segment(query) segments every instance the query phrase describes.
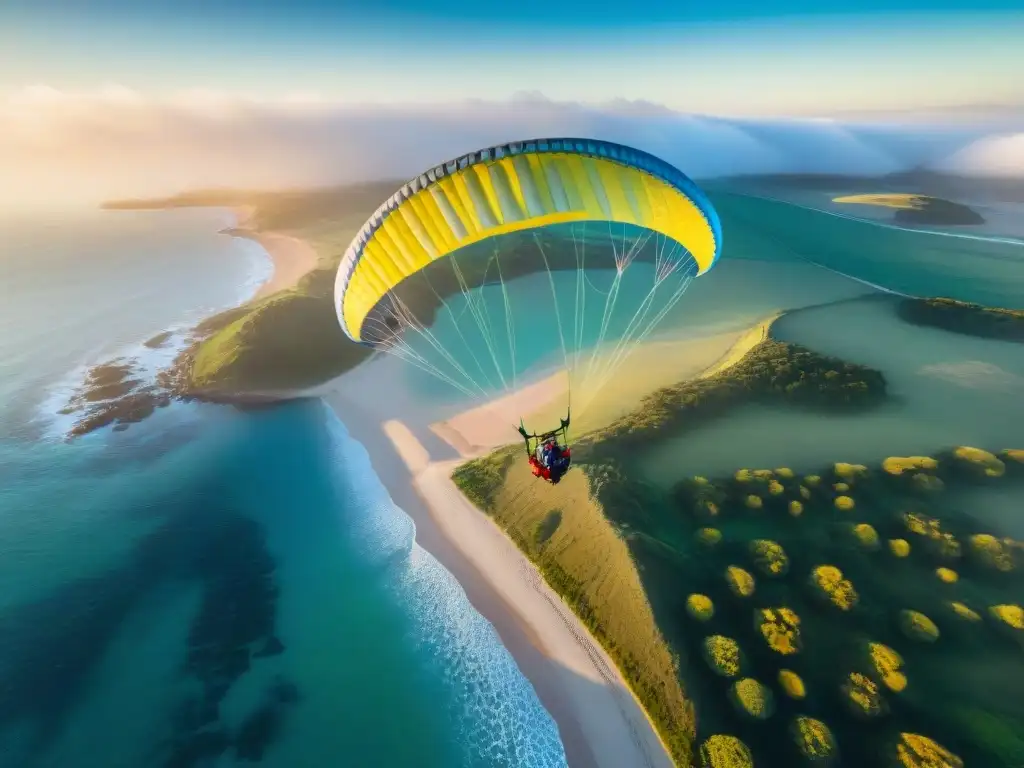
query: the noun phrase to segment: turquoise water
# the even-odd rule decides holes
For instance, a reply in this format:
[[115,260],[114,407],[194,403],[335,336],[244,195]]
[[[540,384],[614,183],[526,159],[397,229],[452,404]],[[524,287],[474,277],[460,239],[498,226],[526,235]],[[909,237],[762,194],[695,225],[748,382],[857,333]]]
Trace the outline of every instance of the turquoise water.
[[[20,224],[19,237],[4,240],[3,269],[18,278],[17,308],[4,304],[3,349],[19,363],[4,368],[0,471],[0,765],[32,768],[232,765],[305,766],[554,766],[566,764],[557,729],[489,624],[472,609],[458,583],[415,543],[414,523],[387,497],[362,448],[319,400],[251,414],[215,406],[171,406],[123,433],[99,432],[68,444],[52,438],[51,405],[72,385],[77,367],[113,355],[133,355],[146,337],[233,302],[262,263],[246,244],[213,234],[229,222],[214,211],[115,217],[85,226],[78,242],[58,225]],[[53,254],[36,262],[42,274],[31,271],[34,252]]]

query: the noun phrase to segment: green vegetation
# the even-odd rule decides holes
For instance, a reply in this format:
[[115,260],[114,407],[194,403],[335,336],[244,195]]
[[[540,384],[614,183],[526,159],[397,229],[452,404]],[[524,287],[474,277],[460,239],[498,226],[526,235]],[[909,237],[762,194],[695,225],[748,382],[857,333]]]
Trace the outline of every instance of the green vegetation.
[[[1020,653],[1024,645],[1024,544],[983,529],[959,504],[946,503],[952,490],[1024,481],[1024,452],[958,446],[929,455],[889,458],[872,465],[837,462],[800,476],[789,469],[739,469],[724,478],[684,478],[667,494],[630,476],[620,446],[636,436],[621,424],[584,437],[589,449],[567,479],[577,490],[538,484],[517,461],[507,470],[491,456],[456,471],[456,482],[518,542],[612,652],[679,761],[694,748],[701,765],[830,765],[840,756],[851,765],[1014,767],[1021,761],[1024,702],[1015,694],[1024,684]],[[779,397],[789,379],[753,370],[742,360],[734,369],[751,385],[722,398],[713,394],[717,378],[670,388],[661,401],[681,403],[682,416],[664,415],[675,430],[698,424],[726,404],[764,395]],[[878,381],[860,405],[878,401],[885,384],[870,371],[828,360],[833,377],[815,376],[822,384],[840,379],[838,390],[817,390],[802,402],[827,406],[829,391],[847,408],[846,383]],[[765,355],[771,346],[755,348],[750,356],[774,372],[776,361],[800,359],[817,373],[823,359],[804,349]],[[534,532],[556,510],[561,513],[558,529],[542,541]],[[670,432],[642,421],[642,411],[626,419],[648,436]],[[640,632],[629,632],[637,621],[614,620],[621,609],[650,623]],[[671,674],[678,679],[668,700],[653,683]],[[653,669],[635,662],[643,652],[659,661]],[[716,386],[734,392],[726,374]],[[620,577],[631,586],[612,590]],[[688,659],[683,667],[665,660]]]
[[[576,442],[579,455],[590,461],[596,455],[607,456],[625,453],[631,447],[667,433],[691,428],[740,404],[754,402],[785,403],[799,406],[841,409],[857,409],[876,405],[884,399],[886,392],[885,378],[878,371],[819,354],[800,346],[768,338],[758,344],[737,364],[709,377],[685,382],[656,391],[644,399],[636,410],[605,427],[582,437]],[[751,499],[749,503],[754,508],[764,500]],[[771,496],[773,489],[766,486],[765,491]]]
[[898,314],[904,321],[917,325],[935,327],[948,331],[977,337],[1024,343],[1024,310],[997,308],[946,298],[908,298],[901,301],[898,306]]
[[163,379],[177,395],[212,396],[284,391],[314,386],[355,366],[370,355],[368,348],[352,343],[339,329],[333,305],[333,287],[337,266],[349,242],[376,207],[400,185],[392,181],[333,188],[271,193],[240,190],[201,190],[164,199],[116,201],[104,206],[111,209],[129,209],[210,206],[251,208],[252,213],[242,229],[230,230],[236,236],[254,236],[260,232],[273,231],[298,237],[311,244],[318,255],[317,267],[292,287],[209,318],[195,329],[193,342]]
[[[614,660],[651,719],[676,762],[683,767],[692,765],[696,725],[692,705],[684,694],[679,680],[678,661],[661,633],[634,562],[618,527],[603,514],[591,491],[595,484],[618,482],[614,478],[571,471],[557,486],[539,483],[515,449],[506,449],[459,466],[452,478],[468,498],[497,522],[537,567],[549,585],[561,595]],[[715,612],[709,602],[697,599],[690,601],[695,623],[709,618]],[[689,595],[681,594],[684,603]],[[553,526],[556,512],[558,524]]]

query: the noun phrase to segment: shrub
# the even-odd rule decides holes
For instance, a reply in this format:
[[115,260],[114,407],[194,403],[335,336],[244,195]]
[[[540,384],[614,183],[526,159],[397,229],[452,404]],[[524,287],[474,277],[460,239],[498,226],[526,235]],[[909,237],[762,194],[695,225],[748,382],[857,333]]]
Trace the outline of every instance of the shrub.
[[931,619],[922,613],[911,610],[903,610],[900,614],[900,625],[903,632],[908,638],[922,642],[935,642],[939,637],[939,630]]
[[849,610],[857,604],[858,596],[851,582],[843,577],[842,572],[837,567],[829,565],[823,565],[815,568],[812,572],[811,580],[813,585],[828,598],[830,602],[842,610]]
[[720,530],[710,527],[706,527],[699,529],[696,533],[696,538],[699,543],[708,546],[716,546],[722,539],[722,534]]
[[896,758],[898,765],[904,768],[963,768],[964,763],[960,758],[930,738],[916,734],[901,733],[899,741],[896,746]]
[[803,514],[804,509],[803,504],[799,501],[793,500],[789,502],[788,509],[789,514],[794,517],[798,517]]
[[1005,604],[991,607],[990,612],[994,617],[1016,630],[1024,630],[1024,610],[1019,605]]
[[988,567],[1005,572],[1013,569],[1012,553],[1005,543],[990,534],[975,534],[970,537],[969,541],[971,551],[978,560]]
[[761,497],[751,494],[745,497],[745,505],[750,509],[756,510],[762,508],[763,504]]
[[742,741],[735,737],[728,735],[713,735],[704,741],[700,749],[701,764],[703,768],[753,768],[754,764],[751,751]]
[[935,470],[938,466],[938,462],[934,458],[925,456],[914,456],[912,457],[890,457],[885,459],[882,464],[883,471],[891,475],[897,476],[909,471],[926,470],[930,471]]
[[945,583],[951,584],[958,582],[959,576],[957,572],[951,569],[942,567],[936,569],[935,573],[938,578]]
[[836,508],[842,511],[848,511],[854,509],[855,503],[851,497],[843,495],[835,497],[834,504]]
[[980,621],[980,615],[965,604],[961,602],[954,601],[949,603],[950,606],[956,615],[960,618],[969,621]]
[[899,671],[903,665],[903,659],[894,649],[882,644],[874,642],[867,644],[872,665],[882,681],[891,691],[900,692],[904,690],[907,684],[907,677]]
[[889,548],[893,555],[900,558],[904,558],[908,556],[910,552],[910,545],[905,539],[897,538],[888,541]]
[[712,600],[706,596],[701,594],[690,594],[687,599],[687,611],[693,617],[701,621],[706,621],[712,618],[714,614],[714,606]]
[[849,483],[856,478],[865,476],[867,473],[867,467],[859,464],[839,463],[834,464],[834,474]]
[[774,609],[760,609],[755,612],[755,625],[771,649],[783,655],[790,655],[799,652],[801,647],[800,620],[797,614],[789,608],[782,607]]
[[755,592],[755,581],[752,575],[743,569],[736,566],[728,566],[726,573],[726,580],[729,587],[734,594],[740,597],[749,597]]
[[879,545],[879,537],[874,527],[866,523],[854,525],[853,530],[854,535],[862,546],[869,549],[877,549]]
[[738,681],[732,686],[731,693],[734,705],[742,713],[757,719],[766,719],[774,713],[774,697],[771,690],[753,678],[745,678]]
[[838,482],[833,485],[833,490],[839,493],[847,493],[850,489],[850,485],[845,482]]
[[755,563],[761,572],[769,576],[782,576],[788,571],[789,560],[783,548],[775,541],[760,539],[751,542],[750,549]]
[[789,698],[797,700],[801,700],[805,698],[806,694],[806,689],[803,680],[793,671],[786,669],[781,669],[778,674],[779,685]]
[[1005,465],[994,454],[977,448],[966,446],[960,446],[953,451],[954,458],[960,462],[962,466],[986,477],[991,478],[1001,477],[1005,472]]
[[705,659],[709,666],[716,674],[726,677],[735,677],[741,669],[742,657],[738,643],[733,639],[719,635],[713,635],[706,638],[704,642],[704,653]]
[[837,754],[837,750],[835,740],[830,730],[822,721],[804,716],[797,716],[791,726],[791,733],[798,749],[805,758],[814,763],[823,763],[831,761]]
[[852,711],[858,716],[876,717],[885,713],[887,709],[885,701],[880,692],[877,685],[868,677],[860,673],[852,672],[842,686],[842,690]]

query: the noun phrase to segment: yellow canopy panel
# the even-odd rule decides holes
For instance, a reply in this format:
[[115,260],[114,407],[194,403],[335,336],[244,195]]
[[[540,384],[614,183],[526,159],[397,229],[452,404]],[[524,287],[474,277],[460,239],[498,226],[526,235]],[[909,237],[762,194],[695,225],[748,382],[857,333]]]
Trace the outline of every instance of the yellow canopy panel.
[[406,184],[375,212],[345,252],[336,278],[335,299],[340,325],[352,340],[362,341],[362,326],[373,307],[399,283],[436,260],[477,241],[515,231],[568,222],[601,221],[632,224],[659,232],[685,248],[697,263],[698,275],[706,272],[716,263],[721,247],[721,226],[716,212],[698,186],[674,167],[644,152],[608,142],[579,139],[543,139],[488,148],[439,165]]

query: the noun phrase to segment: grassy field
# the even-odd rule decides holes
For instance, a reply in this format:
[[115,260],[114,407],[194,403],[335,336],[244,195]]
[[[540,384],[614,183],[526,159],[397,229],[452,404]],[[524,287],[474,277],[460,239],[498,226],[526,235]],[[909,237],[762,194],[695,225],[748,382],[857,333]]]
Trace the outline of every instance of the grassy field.
[[489,513],[539,569],[547,582],[565,599],[619,666],[679,765],[690,765],[695,722],[691,705],[685,697],[677,673],[678,665],[659,631],[626,542],[618,534],[593,497],[589,478],[581,472],[570,473],[558,486],[539,485],[517,449],[505,449],[489,457],[465,464],[455,472],[454,480],[472,502]]

